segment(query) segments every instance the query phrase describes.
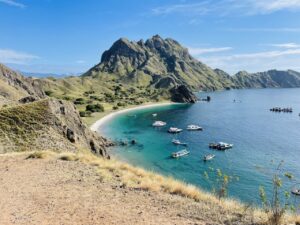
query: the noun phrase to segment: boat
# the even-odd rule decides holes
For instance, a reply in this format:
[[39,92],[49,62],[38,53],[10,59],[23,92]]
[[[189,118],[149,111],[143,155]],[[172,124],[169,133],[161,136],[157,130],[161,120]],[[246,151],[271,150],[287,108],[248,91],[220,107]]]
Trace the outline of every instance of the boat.
[[220,150],[224,150],[231,149],[233,146],[233,144],[229,144],[224,142],[220,142],[218,143],[210,143],[209,146],[210,148]]
[[187,146],[187,143],[183,143],[176,139],[174,139],[173,138],[172,143],[176,145],[180,145]]
[[155,113],[151,115],[154,117],[156,117],[158,115]]
[[170,133],[178,133],[182,132],[182,129],[181,129],[174,127],[170,127],[168,131]]
[[291,192],[292,194],[300,196],[300,189],[295,188],[295,190],[294,188]]
[[197,125],[188,125],[187,128],[187,130],[192,131],[196,131],[203,130],[203,128]]
[[156,121],[151,125],[154,127],[162,127],[166,125],[166,122],[160,121]]
[[213,159],[215,156],[216,155],[210,154],[206,155],[205,155],[203,159],[204,161],[208,161]]
[[178,158],[189,154],[190,152],[185,149],[182,150],[177,152],[172,153],[171,157],[172,156],[174,158]]

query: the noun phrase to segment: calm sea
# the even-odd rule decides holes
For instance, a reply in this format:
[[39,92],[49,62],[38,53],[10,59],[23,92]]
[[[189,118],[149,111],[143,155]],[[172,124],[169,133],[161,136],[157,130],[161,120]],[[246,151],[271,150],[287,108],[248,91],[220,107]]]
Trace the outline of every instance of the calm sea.
[[[202,97],[211,96],[212,102],[201,102],[191,105],[173,105],[133,111],[120,115],[103,125],[100,133],[114,140],[137,140],[138,145],[122,147],[116,147],[110,152],[114,156],[138,166],[197,185],[203,189],[210,191],[215,184],[216,179],[214,170],[219,169],[233,178],[229,186],[229,196],[250,203],[259,203],[259,187],[263,185],[270,196],[272,185],[272,175],[276,166],[283,160],[283,170],[293,174],[296,179],[300,178],[300,116],[300,89],[258,89],[256,90],[236,90],[208,93],[198,93]],[[189,155],[176,160],[170,157],[170,153],[183,149],[171,143],[174,137],[188,144]],[[188,124],[197,124],[203,127],[205,131],[193,132],[185,130],[177,135],[168,134],[167,129],[171,126],[185,129]],[[225,152],[220,152],[209,149],[207,144],[221,141],[234,144],[234,148]],[[294,108],[294,113],[273,113],[268,110],[275,106],[282,107],[290,107]],[[167,122],[167,126],[163,128],[154,128],[150,125],[156,120],[161,120]],[[289,191],[297,181],[290,182],[287,178],[283,178],[284,188]],[[210,153],[216,154],[215,159],[209,162],[203,162],[203,156]],[[211,181],[204,178],[204,172],[208,172]],[[158,114],[156,118],[152,117],[153,112]],[[291,201],[298,201],[294,196]]]

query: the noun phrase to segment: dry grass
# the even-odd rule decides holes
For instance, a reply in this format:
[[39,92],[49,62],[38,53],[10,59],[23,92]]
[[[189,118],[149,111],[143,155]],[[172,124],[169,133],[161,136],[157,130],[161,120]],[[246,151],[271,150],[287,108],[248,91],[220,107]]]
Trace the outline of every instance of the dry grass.
[[[253,220],[253,224],[271,225],[268,221],[269,215],[260,209],[257,209],[243,204],[235,200],[229,199],[222,199],[220,200],[212,194],[204,192],[195,186],[176,180],[171,177],[164,177],[155,173],[144,170],[119,161],[100,158],[85,151],[78,153],[61,153],[61,154],[45,152],[35,152],[30,154],[28,158],[40,158],[55,157],[60,160],[71,161],[79,161],[94,166],[103,180],[121,179],[120,180],[122,184],[121,186],[140,190],[156,192],[162,192],[174,195],[178,195],[187,198],[195,200],[196,202],[200,202],[203,206],[203,212],[199,212],[202,214],[207,214],[219,221],[225,221],[223,220],[233,221],[238,218],[242,221],[245,218],[248,222]],[[295,221],[300,221],[300,216],[286,214],[284,218],[283,217],[284,224],[295,224]]]
[[27,159],[45,159],[55,155],[55,153],[50,151],[35,151],[37,152],[33,152],[28,155],[29,156],[25,158]]

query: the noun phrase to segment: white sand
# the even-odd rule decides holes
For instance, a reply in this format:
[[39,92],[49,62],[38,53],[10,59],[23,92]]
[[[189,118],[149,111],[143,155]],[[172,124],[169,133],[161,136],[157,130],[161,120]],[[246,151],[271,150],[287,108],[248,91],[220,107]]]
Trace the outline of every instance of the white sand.
[[135,107],[121,110],[114,112],[111,113],[105,116],[97,121],[92,125],[91,125],[90,129],[93,131],[98,131],[100,127],[104,125],[106,123],[111,120],[118,115],[126,113],[131,111],[140,110],[147,108],[159,107],[168,105],[181,104],[183,103],[174,103],[168,102],[170,103],[157,103],[145,105]]

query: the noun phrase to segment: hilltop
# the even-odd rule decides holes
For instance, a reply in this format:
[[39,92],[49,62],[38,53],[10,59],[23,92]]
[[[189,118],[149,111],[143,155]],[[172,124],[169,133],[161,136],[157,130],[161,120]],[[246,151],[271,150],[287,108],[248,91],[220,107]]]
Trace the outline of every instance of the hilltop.
[[31,96],[36,99],[39,99],[45,97],[44,93],[42,90],[42,88],[37,80],[30,78],[25,78],[23,75],[8,68],[2,64],[0,64],[0,106],[6,104],[14,104],[14,102],[26,97]]

